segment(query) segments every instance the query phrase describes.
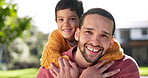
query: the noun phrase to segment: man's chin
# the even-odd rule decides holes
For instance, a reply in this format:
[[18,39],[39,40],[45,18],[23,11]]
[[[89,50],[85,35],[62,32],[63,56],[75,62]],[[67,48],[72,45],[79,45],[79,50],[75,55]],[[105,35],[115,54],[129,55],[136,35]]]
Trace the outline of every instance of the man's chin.
[[95,59],[92,59],[91,56],[89,60],[89,58],[85,58],[85,60],[89,63],[93,64],[97,62],[98,61],[95,57]]

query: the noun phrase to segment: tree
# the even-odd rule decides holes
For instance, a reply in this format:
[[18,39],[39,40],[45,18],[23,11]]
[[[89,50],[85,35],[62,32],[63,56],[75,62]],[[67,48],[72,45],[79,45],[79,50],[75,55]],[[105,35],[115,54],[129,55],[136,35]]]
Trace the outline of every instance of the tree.
[[24,30],[27,30],[30,26],[31,28],[31,24],[30,21],[31,23],[31,18],[28,17],[20,18],[17,16],[17,8],[16,10],[17,5],[15,4],[10,3],[12,2],[8,3],[4,2],[4,0],[0,0],[0,43],[7,44],[8,44],[13,40],[18,37],[21,37]]
[[11,42],[15,39],[19,37],[22,37],[23,36],[23,32],[27,30],[31,27],[31,20],[32,20],[31,18],[26,16],[27,17],[20,18],[18,17],[17,12],[17,4],[13,4],[11,0],[7,3],[6,4],[5,0],[0,0],[0,49],[5,48],[2,50],[0,50],[0,54],[3,54],[4,57],[1,59],[0,60],[1,63],[2,61],[6,63],[10,62],[11,60],[11,58],[10,53],[12,53],[8,51],[8,47],[10,43]]

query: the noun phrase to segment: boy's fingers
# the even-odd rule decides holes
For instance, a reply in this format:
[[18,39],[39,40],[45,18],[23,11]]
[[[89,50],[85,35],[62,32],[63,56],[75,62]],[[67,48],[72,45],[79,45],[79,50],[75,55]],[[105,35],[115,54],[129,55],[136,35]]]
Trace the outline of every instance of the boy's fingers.
[[64,58],[60,57],[59,56],[58,61],[60,68],[64,67],[63,60],[62,59]]
[[99,69],[103,72],[104,71],[105,71],[114,64],[114,61],[112,61],[108,63]]
[[53,65],[53,63],[50,64],[50,69],[49,69],[51,74],[52,74],[53,77],[56,77],[57,75],[58,72],[59,74],[59,69]]
[[49,69],[51,74],[54,78],[56,77],[56,73],[51,69]]
[[77,65],[69,60],[70,61],[68,61],[72,68],[77,69]]
[[120,69],[115,69],[117,70],[114,70],[110,72],[103,74],[103,77],[109,77],[114,75],[120,72]]
[[105,60],[103,60],[94,65],[95,68],[97,69],[101,67],[107,60],[106,58]]
[[63,62],[65,67],[70,68],[70,65],[68,61],[64,58],[63,57]]

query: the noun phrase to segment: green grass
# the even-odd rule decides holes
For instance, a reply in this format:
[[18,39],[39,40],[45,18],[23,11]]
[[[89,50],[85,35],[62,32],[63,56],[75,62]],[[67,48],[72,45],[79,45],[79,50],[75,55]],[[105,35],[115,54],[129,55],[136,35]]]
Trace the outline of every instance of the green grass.
[[38,70],[39,69],[33,68],[29,68],[31,69],[25,69],[15,70],[1,71],[0,72],[0,78],[35,78],[37,74]]
[[[15,70],[1,71],[0,72],[0,78],[35,78],[37,74],[38,70],[39,69],[33,68],[28,68],[30,69],[25,69]],[[140,75],[144,76],[148,76],[148,67],[140,67]]]
[[143,76],[148,76],[148,67],[140,67],[140,75]]

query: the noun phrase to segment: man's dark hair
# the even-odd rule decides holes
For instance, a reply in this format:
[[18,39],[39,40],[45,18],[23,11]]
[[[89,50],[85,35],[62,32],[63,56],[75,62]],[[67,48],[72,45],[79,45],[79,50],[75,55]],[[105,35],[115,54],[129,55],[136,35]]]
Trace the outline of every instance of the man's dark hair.
[[55,16],[57,19],[57,11],[65,9],[70,9],[71,11],[75,11],[77,14],[79,18],[80,18],[83,13],[83,9],[84,11],[83,7],[83,3],[81,1],[77,0],[60,0],[57,4],[55,8]]
[[[83,24],[85,17],[90,14],[97,14],[108,18],[113,21],[113,25],[114,23],[113,28],[112,35],[113,35],[115,31],[115,26],[116,28],[115,23],[115,22],[114,18],[111,13],[110,13],[104,9],[100,8],[93,8],[84,13],[80,19],[79,27],[80,29]],[[98,20],[98,22],[99,22],[99,21]]]

